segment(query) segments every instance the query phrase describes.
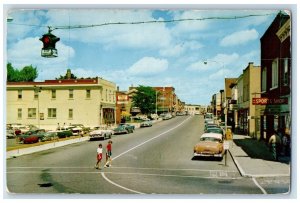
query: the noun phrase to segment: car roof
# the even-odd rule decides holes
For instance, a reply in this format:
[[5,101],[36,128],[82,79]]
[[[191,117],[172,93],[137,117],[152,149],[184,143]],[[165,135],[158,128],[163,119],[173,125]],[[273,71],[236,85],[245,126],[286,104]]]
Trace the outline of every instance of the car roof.
[[203,137],[212,137],[220,139],[222,139],[222,134],[216,133],[205,133],[201,135],[201,139]]

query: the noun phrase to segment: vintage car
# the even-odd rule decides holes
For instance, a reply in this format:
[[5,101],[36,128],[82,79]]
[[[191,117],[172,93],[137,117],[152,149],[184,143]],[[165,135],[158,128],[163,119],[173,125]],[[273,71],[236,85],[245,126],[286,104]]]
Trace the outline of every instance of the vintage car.
[[126,134],[131,133],[134,131],[132,129],[128,129],[124,126],[120,125],[112,131],[114,131],[114,134]]
[[141,123],[140,122],[140,127],[151,127],[152,126],[152,122],[150,121],[145,121]]
[[43,129],[40,129],[36,130],[30,130],[23,134],[17,136],[19,140],[20,143],[27,144],[39,142],[41,142],[44,135],[45,130]]
[[218,133],[223,135],[223,138],[225,134],[223,129],[219,127],[210,127],[212,128],[207,128],[205,131],[205,133]]
[[58,134],[57,132],[53,131],[47,131],[49,132],[44,132],[42,138],[41,136],[41,141],[50,141],[59,139]]
[[114,131],[106,128],[107,127],[95,127],[94,130],[89,133],[90,139],[90,140],[103,139],[103,140],[108,138],[110,139],[114,133]]
[[126,126],[124,127],[130,131],[132,130],[133,132],[135,130],[135,126],[133,125],[132,125],[125,123],[121,123],[118,125]]
[[222,159],[225,151],[224,152],[223,141],[223,135],[218,133],[204,133],[200,138],[200,142],[195,145],[194,148],[194,157],[217,157],[221,159]]

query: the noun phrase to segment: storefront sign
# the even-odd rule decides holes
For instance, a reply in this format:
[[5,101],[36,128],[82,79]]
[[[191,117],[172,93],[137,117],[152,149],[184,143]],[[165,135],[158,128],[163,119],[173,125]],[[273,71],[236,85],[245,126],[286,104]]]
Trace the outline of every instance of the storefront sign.
[[275,105],[288,104],[288,98],[253,98],[252,100],[252,104],[255,105]]

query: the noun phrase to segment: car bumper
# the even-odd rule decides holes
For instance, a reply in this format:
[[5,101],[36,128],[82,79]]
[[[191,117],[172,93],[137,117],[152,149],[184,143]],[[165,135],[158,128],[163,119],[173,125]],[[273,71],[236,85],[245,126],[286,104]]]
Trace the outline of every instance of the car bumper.
[[194,153],[194,156],[199,157],[223,157],[223,154],[222,153],[218,154],[203,153]]

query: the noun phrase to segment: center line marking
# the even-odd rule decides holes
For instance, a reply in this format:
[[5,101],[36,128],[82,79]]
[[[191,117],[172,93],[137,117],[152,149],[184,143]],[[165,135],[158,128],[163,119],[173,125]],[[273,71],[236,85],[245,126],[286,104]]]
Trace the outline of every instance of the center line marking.
[[152,138],[141,143],[134,147],[133,147],[122,153],[113,158],[112,160],[114,160],[131,151],[151,141],[158,138],[159,137],[177,128],[183,124],[184,123],[192,117],[188,117],[188,118],[184,120],[184,121],[172,128]]

